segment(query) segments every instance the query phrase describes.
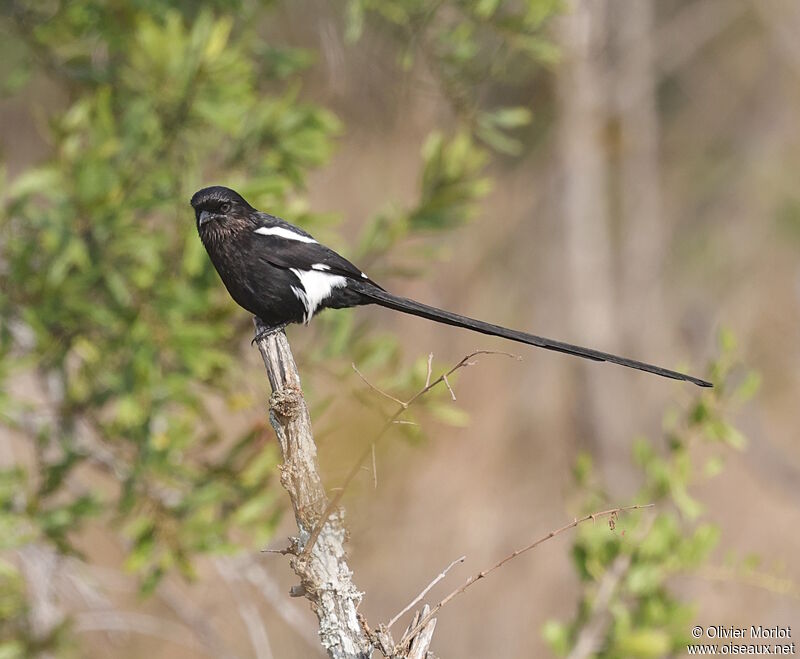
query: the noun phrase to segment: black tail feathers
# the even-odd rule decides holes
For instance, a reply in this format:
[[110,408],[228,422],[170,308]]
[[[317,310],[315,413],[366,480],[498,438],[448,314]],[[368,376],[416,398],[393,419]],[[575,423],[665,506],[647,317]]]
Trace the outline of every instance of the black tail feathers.
[[686,374],[631,359],[538,336],[473,319],[392,294],[384,290],[366,283],[359,282],[355,288],[372,302],[381,306],[441,323],[468,329],[484,334],[496,336],[510,340],[597,361],[604,361],[643,371],[664,377],[693,383],[701,387],[713,387],[712,383]]

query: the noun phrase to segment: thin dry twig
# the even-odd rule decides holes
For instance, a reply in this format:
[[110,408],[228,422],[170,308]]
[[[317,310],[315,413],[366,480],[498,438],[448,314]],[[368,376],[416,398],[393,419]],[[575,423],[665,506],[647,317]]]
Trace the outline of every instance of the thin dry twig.
[[489,568],[469,577],[464,583],[446,596],[437,604],[433,607],[427,615],[423,616],[415,626],[404,634],[397,646],[398,651],[407,645],[410,640],[435,616],[440,609],[475,583],[484,578],[516,557],[533,549],[550,539],[584,522],[625,512],[653,507],[655,503],[615,508],[594,513],[575,519],[571,522],[553,531],[520,549],[514,551],[501,559]]
[[378,488],[377,466],[376,459],[376,454],[375,445],[373,442],[372,447],[372,470],[374,489]]
[[738,569],[721,565],[709,565],[700,568],[691,576],[717,582],[760,589],[772,594],[790,598],[796,600],[800,600],[800,587],[790,579],[763,571],[757,571],[750,569]]
[[432,364],[434,355],[432,351],[428,356],[427,363],[427,369],[425,385],[426,387],[430,385],[432,374]]
[[387,630],[390,629],[393,624],[421,600],[425,597],[425,596],[438,582],[442,580],[453,567],[457,564],[463,563],[466,559],[466,556],[461,556],[453,561],[428,584],[409,604],[392,618],[386,625]]
[[404,402],[379,388],[370,382],[358,369],[355,364],[351,364],[352,368],[362,381],[371,389],[382,396],[394,402],[404,408],[407,407],[407,403]]
[[275,554],[286,555],[293,555],[297,552],[291,547],[286,548],[277,549],[269,548],[261,549],[261,553]]
[[446,375],[443,375],[443,381],[449,392],[453,401],[456,401],[457,399],[453,389],[449,382]]
[[[389,418],[375,436],[364,449],[347,475],[336,494],[331,498],[310,535],[301,555],[301,559],[306,559],[309,555],[315,544],[323,527],[340,502],[347,488],[359,472],[363,464],[371,455],[372,447],[380,441],[399,418],[409,407],[452,374],[459,370],[477,364],[471,359],[480,355],[504,355],[521,361],[521,357],[508,352],[488,350],[476,350],[466,356],[448,370],[432,381],[428,383],[405,402],[397,399],[399,407]],[[362,379],[372,388],[383,395],[387,395],[372,385],[359,373]]]

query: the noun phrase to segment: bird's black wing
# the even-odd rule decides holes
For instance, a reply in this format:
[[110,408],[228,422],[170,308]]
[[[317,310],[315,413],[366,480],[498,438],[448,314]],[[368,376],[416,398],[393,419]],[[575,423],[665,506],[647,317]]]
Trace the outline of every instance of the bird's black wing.
[[382,288],[352,263],[328,247],[318,242],[308,233],[283,221],[279,223],[273,222],[254,230],[259,258],[277,267],[292,270],[324,272],[373,285],[382,290]]

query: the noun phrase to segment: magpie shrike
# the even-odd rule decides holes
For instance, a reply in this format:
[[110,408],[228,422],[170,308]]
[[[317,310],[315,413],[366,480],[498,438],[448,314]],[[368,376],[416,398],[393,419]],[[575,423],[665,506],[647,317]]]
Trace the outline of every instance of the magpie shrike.
[[710,382],[672,370],[599,351],[541,337],[473,319],[392,294],[373,281],[357,267],[301,229],[277,217],[256,210],[240,195],[227,187],[216,186],[201,189],[192,196],[191,204],[195,211],[198,232],[217,271],[230,294],[239,305],[257,316],[273,331],[292,323],[308,323],[315,314],[326,308],[344,308],[368,304],[374,304],[442,323],[596,361],[605,361],[705,387],[712,386]]

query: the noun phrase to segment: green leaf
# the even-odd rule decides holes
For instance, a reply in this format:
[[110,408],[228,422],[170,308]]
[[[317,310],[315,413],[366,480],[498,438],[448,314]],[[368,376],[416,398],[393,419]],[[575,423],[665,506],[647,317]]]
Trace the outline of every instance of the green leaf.
[[720,456],[713,456],[707,460],[704,466],[704,473],[708,478],[712,478],[722,472],[724,468],[724,459]]
[[578,485],[582,486],[586,486],[592,478],[593,472],[593,461],[591,455],[587,452],[581,451],[576,458],[574,467],[573,468],[573,475]]
[[517,128],[529,124],[532,118],[531,111],[527,108],[519,106],[511,107],[501,108],[490,113],[491,123],[502,128]]
[[566,625],[554,620],[548,620],[544,625],[542,629],[542,635],[545,641],[550,647],[555,654],[562,656],[567,654],[569,650],[569,631]]
[[621,656],[636,658],[662,657],[669,653],[671,646],[670,636],[664,631],[657,629],[649,629],[645,628],[627,632],[621,635],[617,642],[617,646]]
[[663,569],[659,566],[653,564],[633,565],[628,573],[626,583],[628,590],[635,595],[640,596],[653,594],[662,584],[665,577]]
[[49,195],[60,187],[61,182],[60,173],[55,167],[49,166],[41,166],[43,167],[32,168],[27,170],[18,176],[10,185],[7,192],[8,196],[13,199],[20,199],[35,194],[40,194]]
[[740,403],[746,402],[755,396],[761,385],[761,375],[754,371],[749,371],[745,378],[737,388],[735,393]]
[[27,654],[24,644],[20,641],[16,640],[11,640],[7,641],[0,641],[0,659],[23,659]]

